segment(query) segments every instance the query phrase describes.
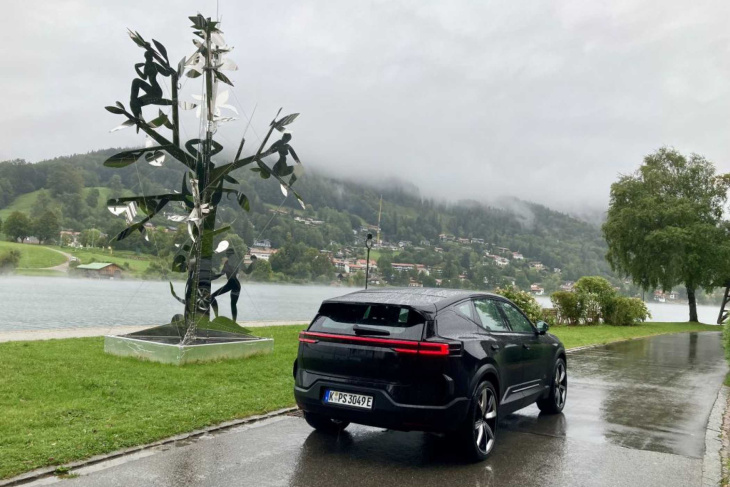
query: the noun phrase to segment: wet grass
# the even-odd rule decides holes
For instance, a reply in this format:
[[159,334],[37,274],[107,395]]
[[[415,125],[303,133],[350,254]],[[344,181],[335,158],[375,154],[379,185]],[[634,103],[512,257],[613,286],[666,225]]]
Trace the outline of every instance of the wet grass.
[[[106,355],[103,351],[103,338],[90,338],[0,343],[0,432],[0,480],[40,467],[56,465],[157,440],[236,418],[241,418],[294,405],[292,367],[298,344],[297,335],[302,326],[256,328],[256,334],[276,339],[273,354],[242,359],[178,367]],[[720,328],[706,325],[683,323],[649,323],[633,327],[590,326],[586,327],[556,327],[551,329],[569,348],[666,333],[715,330]]]
[[0,441],[0,479],[44,466],[57,465],[99,454],[146,443],[228,420],[259,414],[293,405],[292,365],[298,345],[297,335],[302,326],[258,328],[256,334],[275,338],[273,354],[242,359],[178,367],[107,355],[103,351],[103,338],[90,338],[0,343]]
[[0,254],[10,250],[17,250],[22,254],[18,266],[20,268],[33,269],[57,266],[66,262],[66,257],[50,249],[40,245],[30,244],[22,244],[11,242],[6,242],[0,241]]
[[657,322],[631,326],[614,326],[608,325],[586,326],[556,326],[551,328],[549,332],[560,338],[567,349],[596,344],[602,344],[629,339],[664,334],[695,331],[723,331],[720,326],[697,323],[681,322],[674,323],[670,322]]

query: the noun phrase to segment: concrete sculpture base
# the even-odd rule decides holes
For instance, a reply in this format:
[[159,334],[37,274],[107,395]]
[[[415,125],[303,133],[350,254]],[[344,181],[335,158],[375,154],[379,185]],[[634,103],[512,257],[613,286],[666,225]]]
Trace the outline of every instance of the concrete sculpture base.
[[273,339],[220,331],[214,332],[207,332],[205,337],[197,337],[193,343],[181,345],[179,336],[164,333],[166,327],[159,327],[125,335],[117,336],[111,335],[105,336],[104,352],[114,355],[132,357],[144,360],[169,364],[179,365],[228,359],[244,358],[252,355],[272,353],[274,344]]

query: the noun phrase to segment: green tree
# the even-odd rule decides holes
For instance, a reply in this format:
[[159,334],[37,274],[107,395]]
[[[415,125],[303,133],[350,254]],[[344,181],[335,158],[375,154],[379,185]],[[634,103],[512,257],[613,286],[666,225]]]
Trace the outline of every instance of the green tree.
[[86,204],[91,208],[95,208],[98,206],[98,202],[100,195],[100,191],[96,188],[91,188],[85,198]]
[[730,247],[722,219],[723,207],[727,199],[728,178],[717,177],[713,164],[695,153],[688,158],[673,149],[663,148],[644,158],[644,163],[634,174],[623,176],[611,186],[610,203],[607,219],[603,226],[603,233],[608,245],[607,260],[615,271],[631,277],[634,283],[647,290],[660,287],[666,290],[680,284],[685,284],[689,301],[690,321],[698,321],[695,292],[699,288],[709,290],[729,278]]
[[38,218],[46,212],[53,204],[52,200],[49,195],[47,190],[40,190],[37,195],[36,199],[31,208],[30,216],[33,218]]
[[59,238],[60,224],[59,219],[55,212],[47,210],[40,215],[40,216],[33,220],[32,227],[32,231],[42,244],[50,239]]
[[32,233],[32,226],[31,221],[23,212],[15,211],[9,215],[3,226],[4,233],[15,241],[20,240],[21,242]]
[[267,282],[271,280],[273,276],[271,266],[268,261],[261,259],[257,259],[253,265],[253,269],[251,275],[251,279],[255,281],[262,282]]
[[55,196],[66,193],[80,194],[84,186],[84,178],[82,170],[67,163],[56,163],[51,166],[48,175],[47,186]]
[[108,186],[111,190],[110,195],[111,198],[116,198],[121,197],[123,192],[124,188],[121,177],[117,174],[115,174],[109,179]]
[[102,232],[97,229],[86,229],[81,232],[79,236],[79,243],[84,246],[96,247],[104,244],[104,240],[102,238]]

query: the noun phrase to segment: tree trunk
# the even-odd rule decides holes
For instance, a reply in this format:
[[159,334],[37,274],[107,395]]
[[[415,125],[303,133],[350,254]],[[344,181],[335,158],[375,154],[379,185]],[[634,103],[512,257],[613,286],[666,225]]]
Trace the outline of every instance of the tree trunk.
[[690,314],[689,319],[690,322],[698,322],[697,309],[695,293],[695,289],[688,286],[686,289],[688,298]]

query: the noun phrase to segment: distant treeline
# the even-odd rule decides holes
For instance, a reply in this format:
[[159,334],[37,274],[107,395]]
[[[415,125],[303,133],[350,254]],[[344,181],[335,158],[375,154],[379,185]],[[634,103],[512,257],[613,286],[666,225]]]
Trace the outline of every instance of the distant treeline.
[[[617,285],[622,283],[611,272],[604,258],[607,248],[597,227],[547,207],[517,200],[509,200],[509,210],[474,203],[446,204],[422,197],[416,189],[400,183],[366,184],[333,179],[314,171],[305,172],[295,186],[308,206],[303,212],[293,197],[285,198],[276,186],[243,168],[236,175],[251,203],[251,213],[243,213],[235,201],[223,202],[219,215],[220,220],[231,225],[231,238],[241,252],[258,238],[268,239],[274,248],[289,248],[299,256],[306,249],[339,251],[348,247],[351,253],[363,255],[361,226],[377,225],[380,199],[382,195],[381,239],[393,244],[406,240],[412,244],[399,254],[383,252],[385,268],[394,261],[428,265],[438,270],[438,276],[454,286],[493,287],[513,281],[522,288],[536,282],[545,282],[548,293],[564,281],[573,281],[584,275],[604,275]],[[111,237],[124,228],[124,222],[106,211],[105,198],[131,194],[153,194],[179,190],[183,166],[170,161],[164,167],[151,167],[143,161],[120,170],[105,168],[101,163],[119,149],[110,149],[91,153],[60,157],[31,164],[21,160],[0,162],[0,209],[18,209],[37,221],[50,212],[57,216],[59,229],[81,231],[95,229]],[[113,246],[169,258],[175,250],[174,244],[184,241],[187,233],[184,226],[159,218],[153,221],[159,227],[179,228],[175,231],[157,232],[150,243],[136,235]],[[292,259],[272,259],[270,276],[306,280],[335,278],[335,270],[324,265],[310,252],[305,260],[311,265],[297,268]],[[484,253],[502,246],[525,255],[525,263],[514,261],[504,268],[497,267]],[[480,239],[485,242],[466,245],[439,241],[439,234],[449,234],[456,237]],[[294,220],[294,216],[309,217],[324,223],[310,226]],[[547,271],[536,271],[528,267],[527,261],[539,261]],[[17,203],[26,194],[24,206]],[[429,278],[423,285],[434,285]]]

